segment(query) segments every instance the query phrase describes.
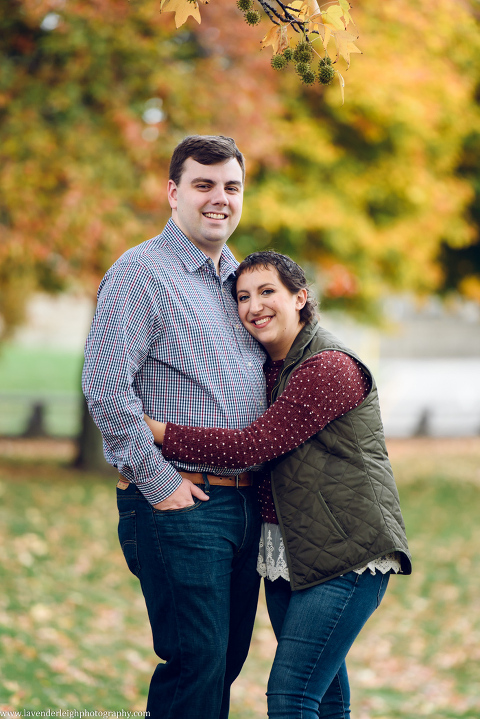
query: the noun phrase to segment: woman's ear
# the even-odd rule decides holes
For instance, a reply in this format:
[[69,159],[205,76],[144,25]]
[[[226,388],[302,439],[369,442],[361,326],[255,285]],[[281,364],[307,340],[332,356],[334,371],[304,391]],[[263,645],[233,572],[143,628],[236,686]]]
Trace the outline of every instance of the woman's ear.
[[304,288],[298,292],[296,302],[296,309],[301,310],[305,305],[307,301],[308,296],[308,292],[306,288]]

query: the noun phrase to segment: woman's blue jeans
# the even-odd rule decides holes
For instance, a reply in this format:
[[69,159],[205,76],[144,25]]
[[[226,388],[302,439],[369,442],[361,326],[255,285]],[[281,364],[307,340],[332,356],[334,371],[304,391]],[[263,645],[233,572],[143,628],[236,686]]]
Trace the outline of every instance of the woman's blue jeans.
[[374,576],[368,570],[360,575],[352,572],[307,589],[291,591],[289,583],[281,578],[274,581],[265,580],[266,601],[271,622],[278,641],[278,645],[268,684],[268,716],[273,719],[348,719],[350,715],[350,694],[345,659],[352,644],[367,620],[381,602],[389,580],[389,574],[382,575],[378,570]]
[[151,680],[147,706],[150,719],[228,719],[230,686],[240,671],[248,652],[255,617],[260,579],[256,571],[260,521],[258,506],[250,488],[214,486],[204,489],[209,491],[210,501],[196,500],[194,505],[180,510],[156,511],[144,498],[135,485],[131,484],[126,490],[116,489],[119,512],[119,539],[129,568],[139,578],[145,599],[152,631],[155,652],[163,660],[157,667]]

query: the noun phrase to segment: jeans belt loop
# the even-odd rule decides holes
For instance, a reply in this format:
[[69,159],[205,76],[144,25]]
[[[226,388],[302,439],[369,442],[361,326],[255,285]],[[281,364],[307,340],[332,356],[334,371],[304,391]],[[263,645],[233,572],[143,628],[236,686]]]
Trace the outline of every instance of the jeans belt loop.
[[202,476],[204,480],[205,488],[204,490],[206,494],[208,494],[210,490],[210,484],[209,482],[207,473],[203,472],[202,471]]

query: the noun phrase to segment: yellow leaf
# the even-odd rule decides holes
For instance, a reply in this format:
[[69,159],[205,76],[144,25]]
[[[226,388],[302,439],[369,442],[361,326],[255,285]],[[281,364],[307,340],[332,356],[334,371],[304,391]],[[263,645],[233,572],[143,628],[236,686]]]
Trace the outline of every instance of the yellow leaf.
[[343,11],[341,7],[336,5],[330,7],[323,13],[324,17],[324,22],[332,25],[338,30],[345,30],[345,24],[341,18],[343,14]]
[[293,14],[304,20],[310,17],[311,15],[319,13],[320,11],[317,0],[296,0],[289,4],[288,8],[292,8],[294,10],[299,10],[299,13],[294,12]]
[[360,48],[359,50],[352,40],[357,40],[357,36],[345,31],[340,32],[335,32],[334,37],[337,47],[337,54],[336,61],[341,55],[344,58],[348,67],[350,64],[350,53],[358,53],[362,54]]
[[322,16],[322,12],[311,17],[309,23],[309,31],[313,33],[316,32],[319,34],[322,39],[323,45],[325,50],[326,50],[330,39],[332,34],[332,25],[325,25]]
[[352,7],[348,1],[349,0],[338,0],[339,5],[341,8],[343,12],[343,16],[345,20],[345,22],[348,26],[349,21],[353,23],[349,10]]
[[277,54],[283,52],[289,44],[287,31],[284,25],[272,26],[261,42],[262,44],[262,49],[270,45],[272,46],[274,54]]
[[[160,12],[169,11],[175,12],[175,23],[177,28],[178,28],[185,23],[189,16],[192,16],[199,23],[201,23],[200,11],[198,2],[190,2],[187,0],[161,0],[160,8]],[[206,0],[198,0],[201,2],[206,2]]]
[[286,6],[286,11],[290,11],[293,16],[297,19],[301,21],[305,20],[309,14],[309,4],[308,0],[294,0],[294,2],[289,3],[287,7]]

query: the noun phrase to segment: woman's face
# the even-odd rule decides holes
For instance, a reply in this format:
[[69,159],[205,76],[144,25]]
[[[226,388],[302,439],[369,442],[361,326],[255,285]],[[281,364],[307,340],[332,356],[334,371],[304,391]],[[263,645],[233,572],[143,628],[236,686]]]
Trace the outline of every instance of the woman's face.
[[294,295],[284,286],[276,269],[272,267],[266,269],[260,266],[242,273],[238,279],[236,289],[239,315],[242,322],[250,334],[262,344],[270,356],[274,360],[284,359],[302,326],[300,319],[300,310],[305,305],[307,298],[307,290],[303,289]]

